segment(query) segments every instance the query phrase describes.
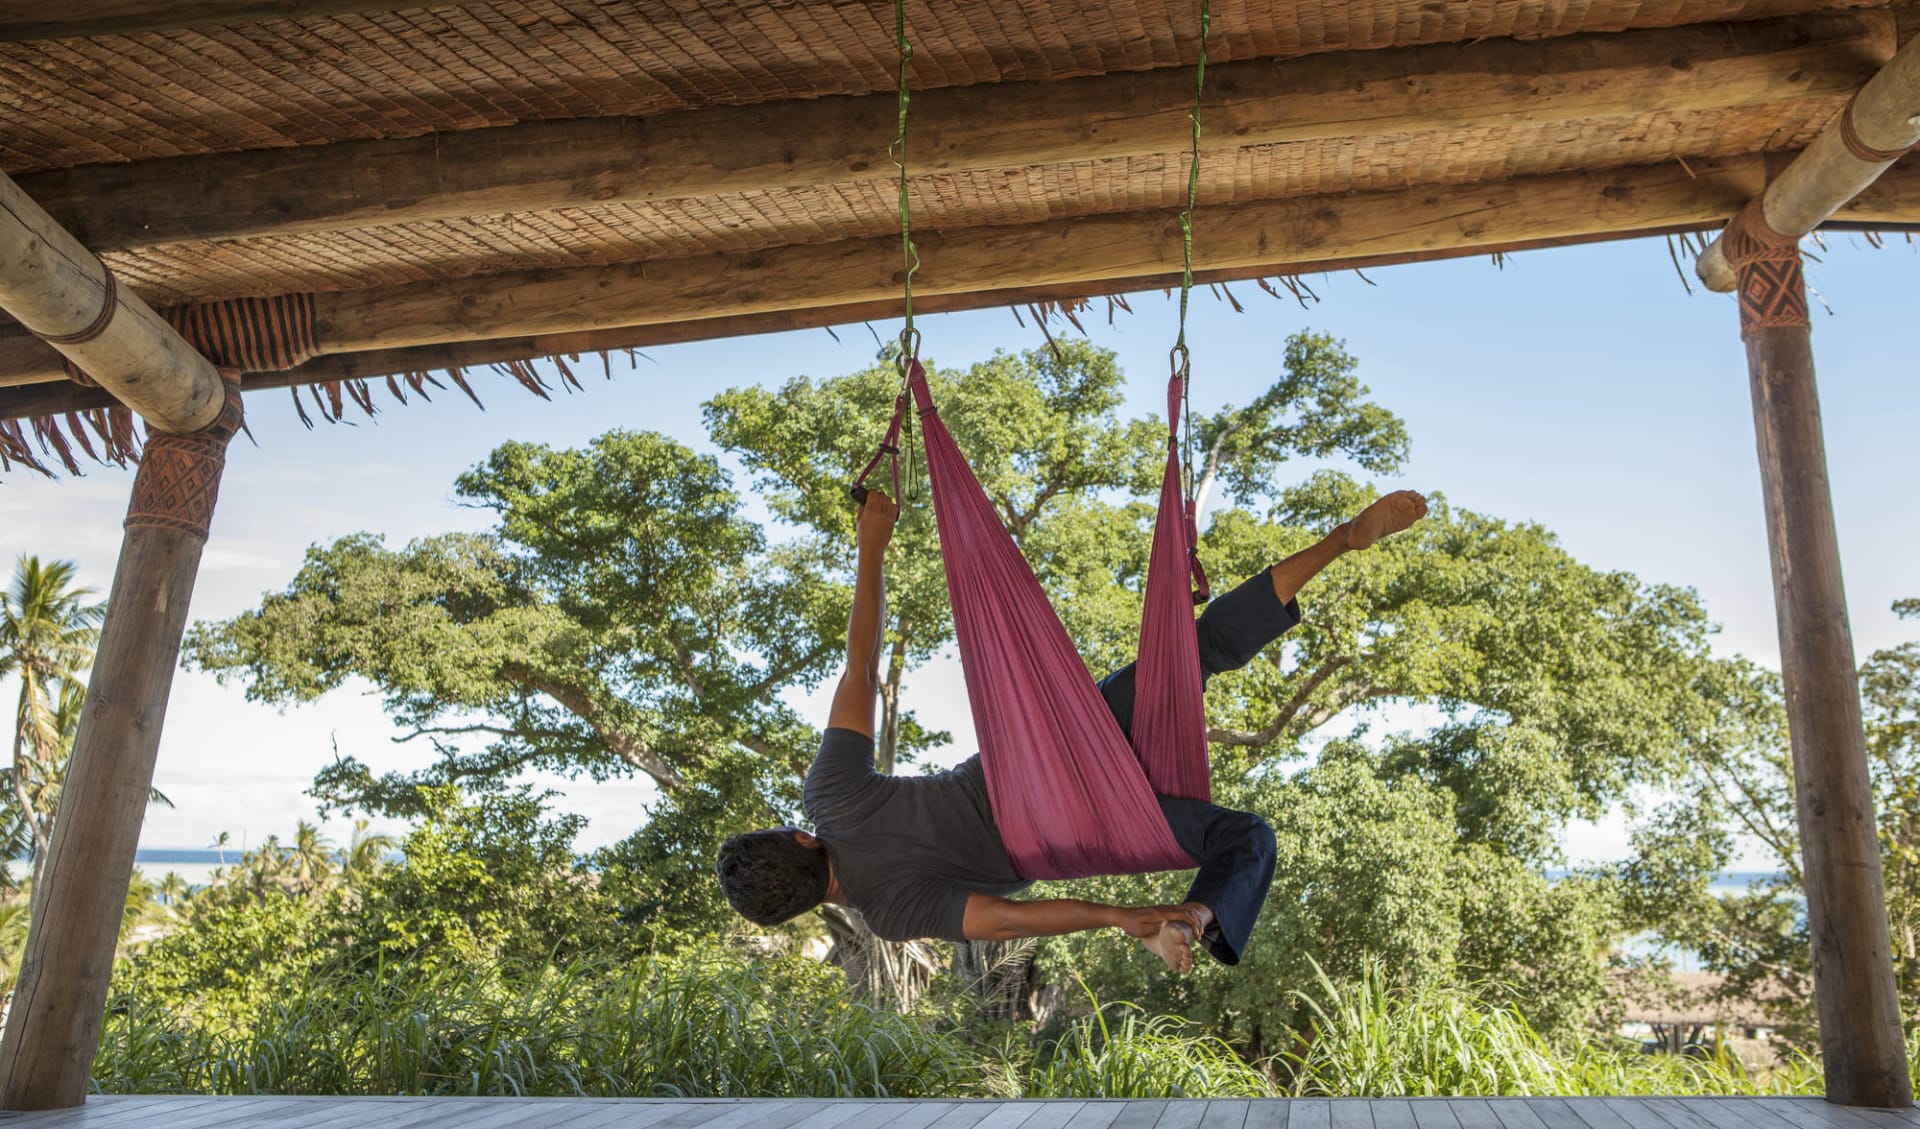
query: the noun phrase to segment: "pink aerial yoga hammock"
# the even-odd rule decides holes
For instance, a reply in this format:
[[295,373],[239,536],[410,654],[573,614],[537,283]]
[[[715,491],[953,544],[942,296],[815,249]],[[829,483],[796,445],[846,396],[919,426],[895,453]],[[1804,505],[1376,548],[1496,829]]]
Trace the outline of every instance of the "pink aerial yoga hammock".
[[1193,549],[1195,534],[1193,504],[1183,497],[1176,439],[1184,375],[1176,372],[1169,384],[1169,446],[1150,558],[1138,658],[1131,748],[1036,578],[935,410],[919,360],[907,360],[907,378],[883,446],[856,481],[855,495],[884,455],[894,454],[894,486],[898,495],[897,446],[909,393],[920,412],[932,494],[956,632],[995,820],[1016,871],[1026,878],[1068,878],[1192,868],[1194,861],[1173,839],[1155,794],[1207,800],[1210,789],[1200,667],[1188,575],[1205,595],[1206,582]]

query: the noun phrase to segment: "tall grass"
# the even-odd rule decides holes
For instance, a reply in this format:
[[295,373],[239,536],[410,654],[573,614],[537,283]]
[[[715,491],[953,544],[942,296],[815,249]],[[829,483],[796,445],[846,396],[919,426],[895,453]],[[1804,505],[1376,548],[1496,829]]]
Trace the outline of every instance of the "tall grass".
[[868,1007],[850,998],[838,973],[806,961],[660,960],[627,971],[580,966],[515,975],[468,967],[429,969],[404,964],[357,973],[336,968],[313,976],[293,997],[277,1002],[242,1027],[208,1028],[139,999],[120,999],[110,1012],[93,1077],[103,1092],[486,1095],[911,1097],[965,1093],[983,1077],[958,1041],[909,1017]]
[[1375,963],[1354,984],[1337,985],[1320,972],[1316,991],[1301,995],[1313,1019],[1283,1060],[1295,1094],[1337,1096],[1542,1096],[1688,1094],[1797,1094],[1821,1091],[1817,1065],[1796,1059],[1759,1078],[1724,1049],[1709,1057],[1641,1054],[1636,1046],[1598,1040],[1560,1049],[1541,1036],[1514,1007],[1489,1004],[1470,992],[1446,986],[1408,988],[1391,985],[1383,968]]
[[1230,1045],[1214,1036],[1197,1033],[1188,1021],[1165,1015],[1147,1016],[1131,1005],[1118,1005],[1122,1015],[1117,1027],[1110,1025],[1107,1011],[1088,993],[1094,1004],[1094,1013],[1073,1023],[1064,1036],[1036,1056],[1023,1089],[1029,1098],[1160,1098],[1199,1097],[1216,1098],[1273,1096],[1274,1088],[1265,1074],[1241,1058]]

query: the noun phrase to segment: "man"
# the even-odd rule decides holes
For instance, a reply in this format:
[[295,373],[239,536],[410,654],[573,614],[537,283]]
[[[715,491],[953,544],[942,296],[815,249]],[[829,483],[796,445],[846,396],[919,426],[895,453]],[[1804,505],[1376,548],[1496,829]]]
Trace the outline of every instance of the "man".
[[[1011,900],[1030,883],[1014,872],[995,824],[978,755],[945,773],[919,777],[889,777],[874,770],[874,709],[884,637],[883,560],[899,510],[890,497],[870,492],[858,518],[858,561],[845,671],[838,684],[819,754],[809,772],[802,797],[815,832],[788,827],[735,835],[721,847],[718,869],[723,891],[740,914],[761,925],[777,925],[825,901],[853,907],[882,939],[1003,940],[1115,927],[1138,939],[1177,972],[1189,971],[1195,943],[1226,964],[1238,963],[1272,879],[1275,837],[1260,817],[1189,799],[1161,797],[1160,805],[1174,836],[1198,869],[1186,899],[1179,905],[1115,906],[1073,899]],[[1333,560],[1410,526],[1427,512],[1423,496],[1405,490],[1381,498],[1313,546],[1274,565],[1213,602],[1197,621],[1203,678],[1242,666],[1300,620],[1296,593]],[[1131,665],[1101,681],[1099,689],[1124,731],[1131,728],[1135,671]]]

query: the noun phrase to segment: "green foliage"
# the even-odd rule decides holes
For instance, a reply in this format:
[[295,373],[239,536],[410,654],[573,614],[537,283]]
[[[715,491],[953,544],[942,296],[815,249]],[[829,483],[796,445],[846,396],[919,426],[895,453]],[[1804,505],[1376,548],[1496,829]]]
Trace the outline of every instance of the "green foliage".
[[[1810,941],[1805,920],[1798,821],[1794,804],[1792,755],[1785,728],[1783,694],[1778,676],[1744,664],[1717,688],[1720,700],[1735,703],[1728,715],[1754,719],[1747,725],[1722,724],[1722,739],[1706,747],[1689,780],[1693,810],[1685,821],[1703,841],[1722,844],[1736,832],[1764,847],[1776,872],[1738,897],[1679,899],[1659,926],[1666,939],[1699,952],[1705,967],[1723,974],[1722,996],[1761,1001],[1789,1041],[1810,1049],[1816,1042]],[[1920,824],[1920,640],[1874,652],[1859,670],[1869,775],[1877,820],[1896,979],[1904,1014],[1920,1010]],[[1893,605],[1900,617],[1920,617],[1920,600],[1902,600]]]
[[384,963],[361,969],[337,964],[303,978],[232,1027],[197,1022],[136,990],[115,998],[94,1065],[94,1086],[105,1093],[137,1092],[700,1097],[906,1097],[963,1093],[978,1076],[958,1044],[913,1020],[854,1002],[837,972],[791,957],[785,960],[660,960],[625,969],[583,964],[520,970],[502,964]]
[[1706,1058],[1646,1054],[1596,1038],[1562,1051],[1540,1035],[1514,1006],[1488,1003],[1480,994],[1454,986],[1396,987],[1380,963],[1370,961],[1360,977],[1342,986],[1322,973],[1304,998],[1310,1019],[1295,1036],[1298,1049],[1286,1052],[1293,1094],[1351,1097],[1424,1096],[1504,1096],[1672,1094],[1798,1094],[1819,1092],[1819,1073],[1805,1061],[1792,1061],[1765,1078],[1755,1078],[1729,1053]]
[[661,798],[647,814],[646,822],[624,840],[594,853],[591,863],[602,899],[618,907],[619,920],[631,930],[626,942],[635,951],[671,951],[704,944],[739,927],[739,920],[714,879],[719,844],[732,834],[765,825],[769,804],[783,817],[798,815],[798,779],[781,766],[743,752],[721,753],[686,787]]
[[585,820],[577,815],[548,816],[543,799],[525,789],[463,798],[453,787],[423,789],[424,818],[402,843],[403,860],[368,883],[350,927],[346,956],[356,962],[408,960],[425,967],[500,963],[536,965],[549,960],[563,963],[593,951],[617,926],[589,871],[573,855],[572,843]]
[[[1196,1025],[1168,1015],[1149,1015],[1128,1004],[1115,1009],[1103,1007],[1088,993],[1094,1004],[1093,1014],[1070,1024],[1065,1034],[1038,1054],[1027,1076],[1023,1095],[1030,1098],[1220,1098],[1273,1096],[1273,1086],[1266,1075],[1242,1059],[1225,1041],[1196,1029]],[[1117,1027],[1109,1022],[1109,1010],[1122,1011]]]
[[419,811],[420,785],[500,786],[528,768],[601,779],[640,771],[671,791],[715,754],[743,743],[768,755],[801,758],[809,733],[773,693],[821,677],[838,648],[831,640],[845,602],[808,546],[768,546],[716,462],[656,433],[609,432],[581,451],[508,443],[457,482],[459,496],[500,519],[491,533],[432,536],[392,551],[376,535],[358,534],[312,550],[289,588],[230,621],[195,624],[184,649],[190,664],[245,683],[250,699],[279,703],[314,700],[355,674],[377,685],[394,720],[443,754],[428,770],[377,777],[358,760],[347,758],[321,774],[315,792],[328,805],[409,814]]

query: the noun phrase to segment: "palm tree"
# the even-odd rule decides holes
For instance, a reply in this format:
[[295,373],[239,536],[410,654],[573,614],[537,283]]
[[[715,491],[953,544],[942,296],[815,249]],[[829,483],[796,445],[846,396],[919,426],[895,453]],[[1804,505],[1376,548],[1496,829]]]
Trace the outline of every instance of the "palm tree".
[[162,902],[170,909],[177,910],[181,902],[191,889],[184,877],[177,871],[168,870],[156,889]]
[[376,873],[386,865],[387,857],[398,844],[394,836],[369,832],[369,820],[357,819],[341,863],[342,880],[351,885]]
[[33,834],[36,877],[51,840],[51,797],[38,794],[53,786],[63,746],[63,721],[77,725],[79,705],[84,699],[83,673],[90,666],[106,605],[87,602],[92,590],[74,585],[75,567],[71,562],[41,563],[37,557],[21,555],[11,589],[0,595],[0,677],[12,675],[21,681],[10,770],[12,797]]
[[294,842],[288,850],[287,858],[292,882],[303,897],[312,895],[314,891],[325,884],[333,873],[333,846],[321,834],[319,828],[301,819],[297,824]]

